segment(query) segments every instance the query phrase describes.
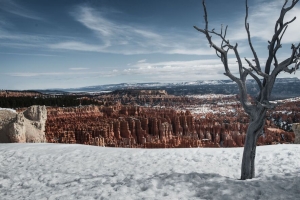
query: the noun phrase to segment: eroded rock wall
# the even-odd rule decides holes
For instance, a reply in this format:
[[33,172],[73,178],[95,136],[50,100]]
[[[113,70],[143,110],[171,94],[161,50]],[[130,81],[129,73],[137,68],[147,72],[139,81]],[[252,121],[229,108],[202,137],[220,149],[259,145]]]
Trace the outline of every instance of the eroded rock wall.
[[10,143],[11,141],[9,135],[10,124],[16,119],[17,113],[10,110],[0,110],[0,143]]
[[32,106],[23,112],[19,113],[15,113],[11,111],[0,111],[0,119],[1,123],[0,124],[0,143],[21,143],[32,142],[37,143],[46,142],[45,131],[45,123],[47,119],[47,110],[45,106]]

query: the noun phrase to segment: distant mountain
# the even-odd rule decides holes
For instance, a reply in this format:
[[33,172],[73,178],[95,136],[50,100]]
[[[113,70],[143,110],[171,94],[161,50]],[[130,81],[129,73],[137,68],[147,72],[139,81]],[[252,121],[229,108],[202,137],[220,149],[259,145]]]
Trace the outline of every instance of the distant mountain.
[[[158,82],[142,83],[128,83],[112,84],[92,86],[77,88],[73,88],[54,90],[39,90],[39,92],[46,93],[103,93],[112,91],[116,90],[127,89],[157,89],[166,90],[170,94],[178,95],[201,94],[207,94],[211,93],[220,94],[238,94],[238,87],[233,81],[229,80],[200,80],[198,81],[185,82],[177,83],[162,83]],[[300,80],[297,78],[278,78],[275,84],[272,95],[275,99],[282,98],[300,96]],[[249,95],[256,95],[258,92],[258,88],[255,80],[247,80],[247,86]]]

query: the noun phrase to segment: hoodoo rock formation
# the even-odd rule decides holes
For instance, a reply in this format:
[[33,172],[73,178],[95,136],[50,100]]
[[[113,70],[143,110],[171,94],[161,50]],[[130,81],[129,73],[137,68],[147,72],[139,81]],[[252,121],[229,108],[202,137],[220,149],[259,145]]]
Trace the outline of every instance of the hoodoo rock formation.
[[23,112],[18,113],[8,110],[0,110],[0,143],[9,143],[13,142],[17,143],[34,142],[40,143],[41,142],[47,142],[45,135],[45,123],[47,119],[47,111],[45,106],[32,106]]
[[[209,147],[241,147],[244,145],[248,119],[244,113],[217,113],[208,113],[204,115],[192,115],[190,111],[182,111],[169,108],[159,108],[143,107],[131,105],[123,105],[117,103],[112,106],[84,106],[69,108],[48,108],[48,118],[46,124],[46,137],[48,142],[59,143],[77,143],[90,145],[116,147],[129,147],[134,148],[138,147],[147,148],[168,148]],[[264,130],[264,135],[258,139],[258,145],[262,145],[278,143],[292,143],[295,137],[294,133],[285,131],[277,128],[269,121]]]

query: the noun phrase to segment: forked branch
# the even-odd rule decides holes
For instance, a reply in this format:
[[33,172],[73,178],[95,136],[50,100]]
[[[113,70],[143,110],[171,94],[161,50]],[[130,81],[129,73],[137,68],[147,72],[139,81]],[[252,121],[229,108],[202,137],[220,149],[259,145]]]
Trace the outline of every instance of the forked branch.
[[261,71],[261,68],[259,60],[257,55],[253,47],[251,39],[249,24],[247,21],[248,17],[248,0],[246,0],[246,10],[245,23],[245,27],[247,34],[248,38],[248,42],[254,57],[254,60],[256,64],[257,71]]
[[[214,48],[218,57],[220,57],[225,69],[225,71],[224,75],[228,76],[230,79],[237,83],[237,84],[239,88],[241,98],[241,102],[245,110],[248,114],[251,114],[252,110],[252,106],[247,100],[247,90],[245,82],[247,75],[251,75],[254,79],[259,80],[253,73],[243,69],[242,63],[237,49],[238,45],[237,44],[234,46],[230,44],[229,40],[226,39],[227,28],[227,25],[225,29],[224,34],[223,33],[223,28],[221,28],[221,33],[217,33],[213,28],[210,32],[208,29],[208,19],[206,7],[205,2],[205,0],[202,1],[204,11],[205,29],[201,29],[195,26],[193,27],[197,30],[205,35],[210,45],[210,46]],[[229,50],[233,50],[237,59],[238,64],[239,66],[239,70],[240,78],[238,78],[232,74],[229,68],[228,59],[228,52]],[[214,44],[212,40],[212,36],[209,34],[213,34],[217,36],[221,39],[221,46],[218,46]]]
[[[273,36],[271,41],[269,41],[269,47],[268,45],[269,53],[268,58],[266,62],[265,71],[266,74],[270,74],[271,64],[274,58],[274,63],[275,67],[277,67],[281,64],[278,63],[277,57],[276,55],[279,48],[281,48],[281,42],[282,38],[285,33],[286,29],[287,29],[289,24],[295,21],[296,17],[295,17],[291,20],[284,23],[284,18],[287,12],[293,8],[299,1],[300,0],[292,0],[291,6],[287,7],[286,6],[289,0],[286,0],[282,8],[281,9],[280,15],[275,25],[274,32]],[[266,85],[268,81],[264,80],[264,85]],[[291,65],[291,62],[287,62],[283,61],[286,63],[290,63]],[[281,71],[283,70],[282,68]],[[276,75],[277,76],[278,72]]]

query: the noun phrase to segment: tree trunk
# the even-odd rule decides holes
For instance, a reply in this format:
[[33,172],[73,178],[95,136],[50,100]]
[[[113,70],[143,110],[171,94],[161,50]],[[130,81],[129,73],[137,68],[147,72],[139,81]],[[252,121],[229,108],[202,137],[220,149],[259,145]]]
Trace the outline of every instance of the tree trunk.
[[243,155],[241,173],[241,180],[251,179],[255,177],[255,163],[256,147],[256,143],[259,136],[260,135],[265,123],[265,121],[264,117],[260,116],[256,119],[251,121],[248,128],[246,136],[246,140],[245,142]]

